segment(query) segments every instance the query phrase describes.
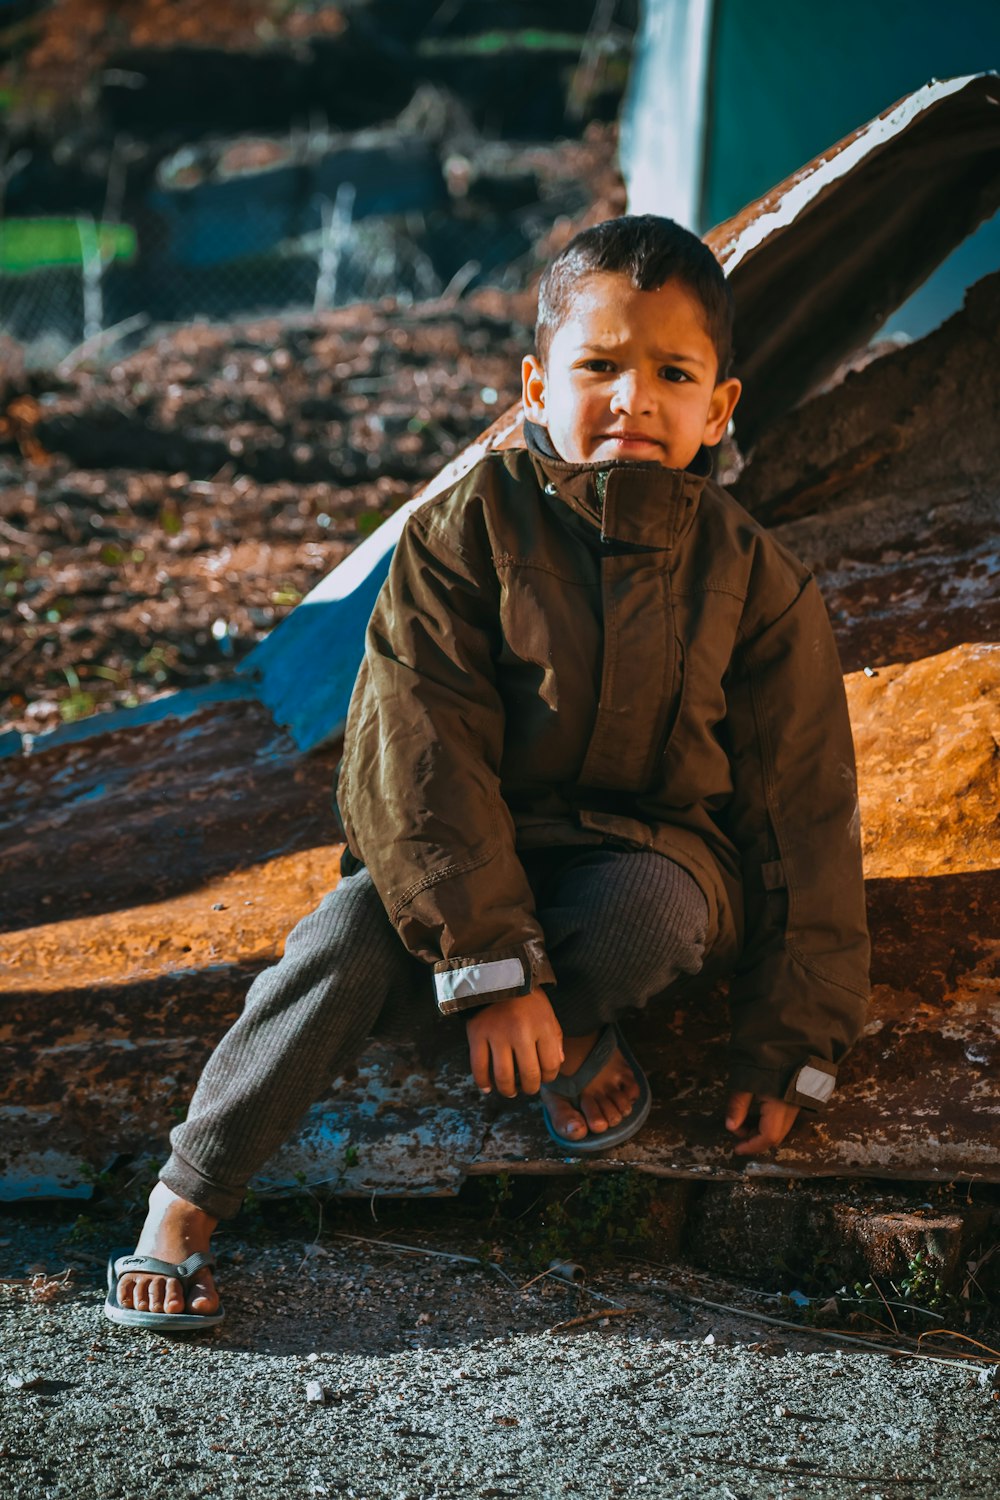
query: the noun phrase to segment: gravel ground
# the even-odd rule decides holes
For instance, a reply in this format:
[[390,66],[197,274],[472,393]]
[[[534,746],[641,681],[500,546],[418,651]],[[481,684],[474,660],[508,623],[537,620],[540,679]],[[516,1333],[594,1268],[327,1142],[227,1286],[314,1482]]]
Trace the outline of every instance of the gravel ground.
[[[221,1237],[220,1273],[228,1319],[215,1334],[167,1340],[114,1327],[100,1316],[104,1239],[68,1238],[65,1225],[43,1226],[37,1210],[0,1218],[4,1334],[0,1362],[0,1487],[10,1497],[309,1496],[391,1497],[614,1496],[826,1497],[994,1497],[1000,1477],[1000,1409],[990,1368],[891,1357],[692,1305],[670,1290],[686,1285],[708,1297],[745,1304],[749,1294],[686,1282],[676,1269],[622,1261],[569,1285],[546,1275],[525,1288],[528,1275],[442,1256],[474,1252],[468,1222],[451,1224],[439,1205],[433,1233],[369,1223],[365,1240],[329,1232],[314,1244],[286,1229],[278,1239]],[[414,1256],[373,1241],[379,1235],[434,1247],[439,1253]]]

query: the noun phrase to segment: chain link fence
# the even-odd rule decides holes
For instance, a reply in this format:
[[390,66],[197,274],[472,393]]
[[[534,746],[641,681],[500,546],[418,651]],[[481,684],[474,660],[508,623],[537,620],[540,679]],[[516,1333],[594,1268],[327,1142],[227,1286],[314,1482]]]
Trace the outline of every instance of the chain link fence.
[[92,216],[10,221],[0,227],[0,332],[22,345],[26,365],[53,366],[70,358],[107,355],[142,339],[154,325],[195,321],[229,321],[278,312],[318,312],[349,303],[391,297],[405,302],[459,293],[472,284],[522,285],[530,269],[532,247],[563,210],[579,212],[587,201],[583,191],[561,195],[561,202],[527,204],[508,214],[454,210],[442,193],[429,193],[427,206],[391,213],[372,212],[363,185],[344,177],[331,192],[314,191],[301,205],[289,197],[283,214],[267,206],[260,181],[239,183],[240,194],[227,194],[228,182],[205,182],[201,194],[160,193],[158,211],[147,212],[138,225],[97,223]]
[[[162,153],[156,145],[113,132],[80,160],[77,200],[72,199],[73,163],[51,156],[61,178],[62,213],[18,208],[21,172],[45,182],[40,162],[17,150],[0,164],[0,333],[22,345],[25,364],[51,367],[72,358],[120,353],[161,324],[313,311],[386,297],[417,301],[487,283],[522,288],[537,264],[535,248],[559,219],[576,220],[594,200],[594,186],[580,160],[580,141],[512,142],[483,135],[466,101],[439,85],[423,82],[393,123],[344,133],[318,117],[283,134],[208,134]],[[573,80],[607,37],[612,0],[601,0],[582,58],[573,55],[582,38],[555,38],[574,66]],[[621,37],[608,43],[613,61],[626,55]],[[580,103],[579,137],[586,135],[587,94]]]

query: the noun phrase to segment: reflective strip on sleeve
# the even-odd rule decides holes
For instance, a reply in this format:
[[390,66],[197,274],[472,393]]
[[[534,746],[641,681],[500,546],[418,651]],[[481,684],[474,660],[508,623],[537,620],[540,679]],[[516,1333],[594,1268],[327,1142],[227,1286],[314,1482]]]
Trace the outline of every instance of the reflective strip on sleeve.
[[438,1002],[442,1003],[497,991],[522,987],[525,982],[524,968],[521,959],[510,958],[475,964],[434,974]]
[[834,1090],[836,1081],[833,1076],[809,1065],[803,1065],[794,1081],[794,1087],[797,1093],[824,1103],[830,1098]]

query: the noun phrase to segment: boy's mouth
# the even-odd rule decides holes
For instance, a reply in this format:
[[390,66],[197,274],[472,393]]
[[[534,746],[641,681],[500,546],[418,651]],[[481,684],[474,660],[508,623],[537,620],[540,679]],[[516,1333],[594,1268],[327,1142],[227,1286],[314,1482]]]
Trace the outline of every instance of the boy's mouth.
[[627,446],[634,445],[654,446],[662,448],[664,446],[661,440],[645,433],[629,431],[612,431],[598,435],[598,442],[611,442]]

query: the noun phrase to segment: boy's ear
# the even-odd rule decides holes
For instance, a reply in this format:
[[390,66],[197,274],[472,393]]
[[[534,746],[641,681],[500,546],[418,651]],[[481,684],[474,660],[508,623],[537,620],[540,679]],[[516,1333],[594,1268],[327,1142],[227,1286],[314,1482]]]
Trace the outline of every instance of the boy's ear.
[[722,440],[740,398],[742,386],[738,379],[729,378],[716,383],[712,396],[702,442],[705,447],[713,447]]
[[522,364],[522,404],[525,417],[537,425],[545,426],[547,422],[545,410],[545,376],[541,364],[536,355],[531,354],[524,357]]

